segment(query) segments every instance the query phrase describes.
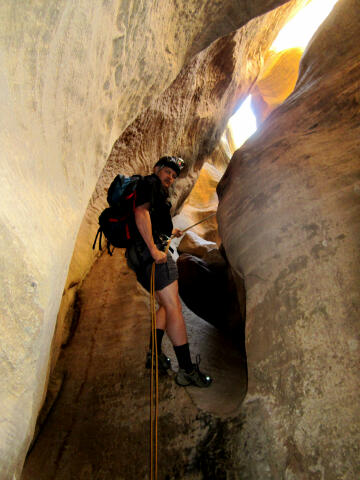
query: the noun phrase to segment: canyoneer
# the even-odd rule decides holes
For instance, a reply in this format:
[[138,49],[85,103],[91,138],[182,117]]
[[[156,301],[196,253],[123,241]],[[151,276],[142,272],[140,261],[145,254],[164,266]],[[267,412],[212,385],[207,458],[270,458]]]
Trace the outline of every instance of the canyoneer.
[[[199,387],[209,387],[213,379],[199,370],[200,357],[196,356],[196,363],[192,362],[185,323],[178,291],[178,273],[176,264],[169,252],[165,253],[165,247],[170,236],[180,237],[183,233],[178,229],[174,229],[170,213],[169,190],[185,165],[181,158],[173,156],[163,156],[156,163],[153,170],[153,174],[143,177],[136,188],[136,197],[134,213],[133,239],[126,251],[128,266],[135,271],[137,279],[146,290],[150,292],[150,282],[152,266],[155,261],[155,295],[159,306],[156,312],[156,339],[159,371],[164,372],[171,368],[171,361],[162,351],[162,341],[165,330],[172,343],[179,366],[179,369],[175,376],[175,380],[178,385],[184,386],[193,385]],[[150,348],[147,354],[146,367],[151,368],[152,342],[150,342]]]

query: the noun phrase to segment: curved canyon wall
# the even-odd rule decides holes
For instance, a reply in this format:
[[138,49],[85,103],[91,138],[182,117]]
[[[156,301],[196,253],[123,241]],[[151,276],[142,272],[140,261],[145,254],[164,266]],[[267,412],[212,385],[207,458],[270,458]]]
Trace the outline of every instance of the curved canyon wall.
[[244,448],[238,452],[238,460],[247,474],[242,478],[260,479],[354,479],[360,476],[359,450],[360,431],[358,394],[359,390],[360,220],[359,212],[360,194],[360,102],[359,95],[360,67],[360,45],[354,41],[360,34],[359,1],[341,0],[313,38],[302,59],[296,88],[283,104],[268,117],[260,131],[235,153],[218,189],[220,200],[218,215],[220,234],[232,267],[245,278],[247,297],[246,343],[249,379],[248,397],[243,406],[244,424],[240,435]]
[[[56,346],[62,341],[62,326],[66,321],[67,311],[74,297],[74,286],[78,286],[92,264],[94,256],[91,240],[97,231],[98,215],[106,205],[106,194],[108,186],[118,172],[130,175],[134,173],[149,174],[158,158],[166,154],[176,154],[185,159],[187,167],[176,184],[176,188],[172,193],[173,213],[178,211],[194,186],[204,161],[210,160],[228,120],[240,102],[247,94],[261,71],[265,56],[271,44],[286,18],[300,2],[296,2],[253,20],[240,30],[218,40],[196,56],[180,73],[174,81],[124,132],[115,143],[108,160],[100,176],[89,204],[80,228],[66,284],[59,316]],[[194,222],[200,218],[193,218]]]
[[2,175],[1,188],[0,227],[2,249],[1,270],[1,326],[2,350],[0,367],[2,380],[1,403],[2,426],[0,471],[3,478],[8,478],[20,470],[34,427],[35,419],[42,401],[50,348],[57,313],[79,225],[113,142],[144,108],[171,83],[185,63],[215,39],[238,28],[254,17],[279,5],[285,1],[247,2],[182,1],[173,3],[111,0],[104,2],[64,1],[13,2],[9,0],[1,3],[1,44],[0,55]]
[[[190,165],[173,196],[175,209],[180,208],[195,182],[204,161],[209,160],[229,116],[255,82],[262,69],[266,51],[292,7],[252,20],[252,24],[206,48],[210,43],[284,1],[244,2],[184,1],[175,3],[109,1],[90,6],[85,2],[62,2],[4,2],[1,8],[1,53],[0,57],[2,166],[0,228],[3,248],[1,262],[1,390],[0,479],[18,478],[42,401],[56,317],[66,280],[64,311],[93,260],[91,245],[98,213],[103,206],[105,189],[117,171],[148,173],[158,156],[164,153],[182,154]],[[359,237],[359,48],[354,41],[359,32],[358,1],[342,0],[313,40],[304,57],[295,91],[267,120],[260,132],[235,154],[219,188],[221,200],[218,216],[221,236],[232,268],[245,277],[247,292],[247,349],[249,364],[249,393],[244,408],[244,420],[239,442],[245,446],[237,451],[237,471],[250,479],[299,478],[353,479],[359,475],[359,426],[356,405],[358,375]],[[63,337],[61,320],[53,346],[55,353]],[[66,277],[80,224],[93,191],[78,237],[68,278]],[[125,132],[116,143],[104,170],[113,141]],[[262,97],[269,87],[265,81],[260,89]]]
[[303,51],[301,48],[291,48],[278,52],[270,51],[265,60],[265,64],[260,77],[257,81],[251,93],[251,104],[257,118],[257,125],[261,124],[272,111],[284,102],[284,101],[293,91],[297,80],[299,64]]
[[86,207],[114,140],[149,103],[170,84],[185,63],[216,38],[238,28],[253,17],[284,2],[280,1],[252,2],[251,7],[245,2],[182,1],[170,5],[166,2],[110,1],[91,3],[79,0],[75,2],[40,1],[35,3],[6,1],[1,3],[1,75],[0,79],[2,106],[1,124],[2,166],[0,229],[3,248],[1,275],[1,325],[2,351],[1,363],[2,393],[1,475],[6,478],[19,469],[28,446],[42,399],[52,335],[77,232]]
[[[152,173],[152,167],[160,156],[167,154],[178,154],[186,160],[186,168],[172,193],[173,213],[178,212],[198,179],[200,170],[206,160],[219,164],[222,171],[225,167],[224,155],[219,148],[215,151],[229,118],[256,82],[266,62],[269,48],[287,18],[299,9],[304,2],[297,0],[250,21],[246,26],[216,41],[193,58],[181,71],[173,83],[138,116],[116,141],[97,183],[80,227],[60,306],[53,345],[51,371],[56,364],[61,346],[66,344],[70,332],[73,315],[73,307],[79,287],[98,253],[92,249],[92,242],[98,227],[98,215],[106,205],[106,194],[108,186],[118,172],[130,175],[134,173],[147,174]],[[210,205],[203,194],[204,203],[201,208],[193,208],[189,203],[178,222],[178,226],[183,228],[197,221],[216,210],[217,202]],[[208,239],[220,242],[217,233],[217,223],[214,217],[204,226],[200,225],[194,230]]]

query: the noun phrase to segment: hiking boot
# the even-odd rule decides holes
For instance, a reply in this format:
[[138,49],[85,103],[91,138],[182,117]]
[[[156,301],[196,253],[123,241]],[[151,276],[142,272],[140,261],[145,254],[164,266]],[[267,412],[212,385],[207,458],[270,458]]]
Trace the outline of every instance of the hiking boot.
[[[158,357],[158,367],[159,371],[164,372],[171,368],[171,361],[162,351]],[[145,367],[148,369],[151,369],[152,357],[152,352],[148,350],[146,358],[146,363]],[[156,364],[156,359],[154,357],[154,369]]]
[[211,377],[201,372],[199,368],[200,362],[200,355],[197,355],[196,360],[196,364],[193,364],[193,368],[192,372],[188,373],[183,369],[180,368],[178,372],[175,377],[176,383],[181,386],[189,386],[191,385],[203,388],[209,387],[211,385],[212,381]]

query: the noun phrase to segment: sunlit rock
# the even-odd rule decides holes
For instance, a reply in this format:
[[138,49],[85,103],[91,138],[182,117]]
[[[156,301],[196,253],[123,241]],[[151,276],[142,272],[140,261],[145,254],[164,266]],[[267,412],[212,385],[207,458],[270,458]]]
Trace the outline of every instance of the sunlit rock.
[[217,186],[222,174],[217,168],[209,163],[205,163],[202,169],[195,185],[191,192],[191,194],[186,200],[180,214],[176,219],[176,225],[180,228],[186,228],[192,225],[196,225],[190,231],[206,241],[213,243],[220,243],[217,231],[216,210],[217,212],[218,200],[216,190]]
[[251,104],[257,119],[257,123],[261,124],[269,114],[287,98],[293,90],[297,79],[300,59],[302,55],[302,49],[298,48],[292,48],[276,53],[271,50],[265,60],[264,68],[251,93]]
[[[158,158],[165,154],[173,154],[181,156],[185,159],[187,167],[172,195],[172,201],[175,212],[182,206],[198,178],[200,170],[206,161],[212,162],[213,152],[216,169],[223,170],[227,161],[222,152],[214,151],[217,146],[229,118],[258,75],[269,47],[289,14],[300,6],[302,2],[291,2],[283,7],[251,21],[242,29],[215,42],[195,57],[181,72],[169,88],[146,109],[124,132],[114,144],[110,155],[97,183],[80,227],[67,282],[67,286],[83,278],[95,258],[89,240],[96,232],[98,215],[106,204],[106,191],[111,181],[119,171],[128,175],[135,173],[149,174]],[[193,230],[200,235],[206,235],[209,240],[215,240],[217,226],[213,219],[212,229],[200,227]],[[215,175],[219,178],[218,171]]]
[[2,103],[1,140],[4,163],[2,170],[1,236],[3,245],[7,245],[2,271],[2,312],[1,333],[5,358],[0,365],[4,388],[2,408],[3,422],[1,472],[5,475],[20,469],[34,426],[35,419],[42,400],[51,340],[54,331],[55,321],[77,232],[87,204],[108,154],[113,141],[150,101],[169,85],[185,62],[215,39],[242,25],[252,17],[282,2],[255,2],[249,11],[229,2],[181,2],[172,8],[153,9],[151,3],[127,2],[100,2],[91,7],[67,2],[55,5],[40,0],[35,6],[31,3],[3,2],[1,6],[1,87]]
[[216,242],[210,242],[205,240],[201,237],[190,231],[185,234],[180,243],[177,249],[179,253],[188,253],[196,256],[201,258],[207,253],[212,250],[217,248]]
[[360,52],[358,2],[350,0],[339,2],[313,38],[301,62],[298,82],[294,91],[266,120],[257,135],[236,152],[218,190],[220,201],[218,217],[221,237],[230,263],[235,271],[244,275],[247,297],[246,342],[249,377],[248,397],[243,407],[244,422],[241,434],[244,447],[238,454],[238,463],[243,469],[245,477],[256,479],[299,478],[354,479],[360,476],[359,452],[360,434],[358,395],[360,386],[359,369],[359,320],[360,248],[359,197],[360,145],[359,110]]
[[[67,310],[60,313],[56,338],[52,339],[62,294],[69,305],[73,304],[77,287],[92,264],[91,241],[93,234],[80,229],[79,237],[88,247],[78,249],[73,259],[70,278],[66,279],[81,221],[115,139],[172,83],[184,65],[189,65],[194,55],[200,52],[214,40],[242,26],[250,20],[284,2],[280,1],[250,2],[179,1],[164,8],[155,8],[151,2],[114,1],[83,3],[67,1],[53,2],[41,0],[35,2],[1,2],[0,22],[1,36],[0,57],[2,176],[1,184],[0,229],[2,249],[0,302],[1,308],[0,335],[2,339],[0,369],[2,381],[1,402],[1,447],[0,476],[17,479],[34,430],[36,418],[45,395],[46,378],[52,367],[49,361],[52,345],[56,353],[66,337],[62,324],[67,328]],[[211,108],[204,102],[198,111],[195,105],[187,114],[195,118],[189,129],[181,130],[183,116],[173,128],[181,138],[193,131],[193,137],[183,143],[174,143],[174,134],[167,145],[161,143],[170,111],[181,107],[184,98],[180,96],[178,104],[172,100],[161,116],[164,128],[152,131],[153,123],[147,123],[147,129],[158,142],[156,150],[141,144],[147,154],[127,157],[133,171],[143,166],[143,172],[149,171],[155,157],[167,147],[184,147],[185,157],[194,158],[193,170],[180,186],[176,203],[182,204],[196,179],[204,158],[215,146],[222,130],[223,111],[233,109],[231,102],[220,110],[216,101]],[[283,14],[271,12],[276,28],[259,17],[255,19],[257,27],[237,42],[242,44],[243,55],[237,65],[247,65],[233,84],[231,78],[233,61],[224,64],[222,52],[210,62],[210,78],[215,79],[214,88],[206,89],[208,103],[212,98],[224,101],[224,90],[238,88],[240,78],[245,90],[258,73],[258,63],[246,61],[263,54],[292,6],[285,6]],[[195,87],[189,95],[195,99],[200,97],[205,85],[194,76],[187,81]],[[206,61],[198,72],[200,80],[206,77]],[[96,214],[83,220],[93,228]],[[219,115],[209,116],[208,111],[219,111]],[[195,149],[185,147],[197,143]]]

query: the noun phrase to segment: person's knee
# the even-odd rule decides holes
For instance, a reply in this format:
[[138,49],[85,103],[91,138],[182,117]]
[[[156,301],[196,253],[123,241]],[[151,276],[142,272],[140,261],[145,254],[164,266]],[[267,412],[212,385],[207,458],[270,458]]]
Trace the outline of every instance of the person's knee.
[[181,305],[175,300],[166,304],[165,308],[167,312],[176,313],[181,313]]
[[176,307],[178,310],[178,311],[182,312],[182,307],[181,302],[178,294],[176,297]]
[[165,308],[166,311],[172,310],[182,311],[182,307],[177,288],[175,288],[174,284],[172,284],[160,291],[156,292],[159,305]]
[[175,296],[167,299],[167,300],[163,305],[165,309],[165,311],[169,314],[181,314],[182,312],[182,308],[181,304],[180,299]]

